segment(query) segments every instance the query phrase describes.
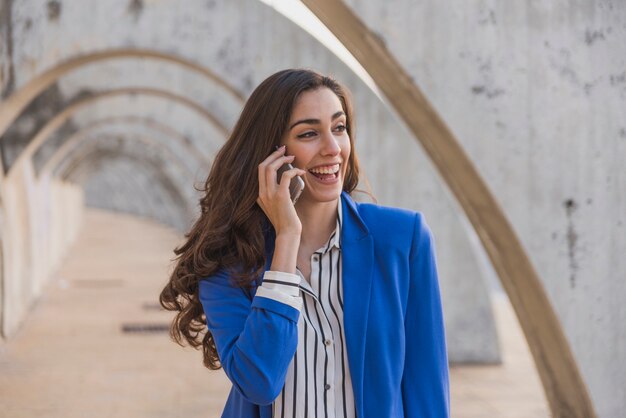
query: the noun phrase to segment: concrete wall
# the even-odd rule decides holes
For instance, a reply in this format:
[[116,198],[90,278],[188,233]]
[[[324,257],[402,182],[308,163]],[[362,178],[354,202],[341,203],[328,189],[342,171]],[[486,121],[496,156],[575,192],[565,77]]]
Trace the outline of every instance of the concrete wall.
[[18,329],[35,300],[40,296],[51,273],[57,269],[80,228],[84,206],[82,189],[72,184],[55,180],[45,183],[34,182],[32,166],[26,163],[10,181],[4,181],[3,188],[2,224],[0,224],[1,242],[3,249],[2,314],[1,333],[4,337],[13,335]]
[[527,249],[561,321],[601,417],[623,416],[626,406],[626,313],[623,302],[626,296],[626,231],[626,171],[623,163],[626,150],[626,6],[623,1],[549,2],[504,2],[488,1],[450,2],[394,0],[387,2],[348,0],[348,5],[380,36],[445,119],[491,188]]

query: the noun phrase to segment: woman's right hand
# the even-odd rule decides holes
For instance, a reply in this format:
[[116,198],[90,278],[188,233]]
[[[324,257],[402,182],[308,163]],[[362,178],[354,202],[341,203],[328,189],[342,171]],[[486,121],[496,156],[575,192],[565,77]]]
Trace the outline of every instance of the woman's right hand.
[[273,225],[277,236],[282,235],[291,235],[299,237],[302,230],[302,226],[290,197],[289,186],[292,178],[297,175],[303,175],[307,172],[301,169],[295,168],[283,172],[279,185],[277,181],[277,171],[281,166],[294,160],[294,156],[285,156],[286,147],[282,146],[272,153],[262,162],[258,165],[259,183],[259,195],[257,202]]

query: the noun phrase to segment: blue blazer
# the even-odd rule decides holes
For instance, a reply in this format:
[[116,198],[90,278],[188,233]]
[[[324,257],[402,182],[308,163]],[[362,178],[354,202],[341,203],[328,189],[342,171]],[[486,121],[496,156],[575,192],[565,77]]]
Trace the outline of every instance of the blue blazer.
[[[345,191],[341,196],[343,219],[341,237],[343,293],[344,299],[344,329],[357,416],[370,418],[436,418],[449,416],[449,388],[447,356],[441,303],[432,235],[421,213],[364,203],[356,203]],[[220,272],[200,281],[199,294],[205,313],[208,327],[213,336],[224,372],[233,384],[222,417],[231,418],[271,418],[273,402],[282,389],[287,371],[297,348],[297,324],[300,313],[297,309],[269,298],[255,297],[256,287],[250,292],[233,285],[225,271]],[[273,252],[273,240],[269,240],[267,269],[270,265]]]

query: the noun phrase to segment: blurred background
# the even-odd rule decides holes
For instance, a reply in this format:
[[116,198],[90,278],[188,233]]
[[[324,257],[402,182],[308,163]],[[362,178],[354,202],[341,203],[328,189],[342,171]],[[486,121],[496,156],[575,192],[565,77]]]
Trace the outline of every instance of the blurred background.
[[[356,147],[364,172],[362,189],[370,188],[379,203],[423,211],[435,237],[451,366],[452,413],[454,417],[548,417],[550,410],[530,352],[511,305],[470,222],[420,144],[361,65],[327,27],[300,1],[240,0],[0,0],[0,417],[220,416],[230,385],[223,372],[204,369],[200,352],[171,343],[167,332],[172,315],[160,309],[157,300],[172,268],[173,250],[198,214],[199,193],[214,156],[227,137],[248,95],[264,78],[283,68],[306,67],[331,75],[351,89],[356,109]],[[531,260],[570,346],[599,418],[626,416],[626,129],[626,1],[541,2],[366,0],[344,0],[345,4],[400,64],[448,126],[495,197]]]

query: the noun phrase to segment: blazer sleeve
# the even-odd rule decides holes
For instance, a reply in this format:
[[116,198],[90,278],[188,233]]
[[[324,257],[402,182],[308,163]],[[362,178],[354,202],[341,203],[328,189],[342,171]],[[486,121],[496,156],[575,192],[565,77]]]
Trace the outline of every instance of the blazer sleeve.
[[409,418],[426,417],[449,418],[449,375],[443,316],[436,263],[436,259],[432,234],[421,213],[416,213],[413,238],[410,255],[410,281],[405,320],[406,350],[405,363],[402,381],[402,392],[405,417]]
[[269,297],[254,296],[251,301],[242,289],[231,284],[228,275],[224,270],[215,275],[200,281],[199,288],[199,296],[205,313],[208,330],[212,333],[221,363],[228,378],[246,400],[257,405],[269,405],[276,399],[283,387],[288,367],[296,351],[297,345],[297,323],[301,312],[295,307]]

